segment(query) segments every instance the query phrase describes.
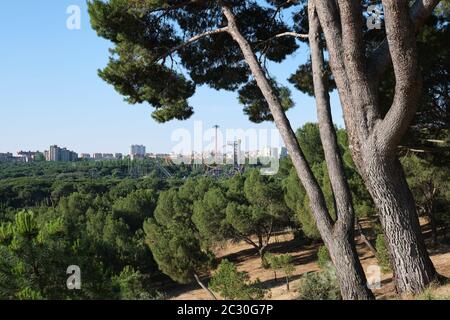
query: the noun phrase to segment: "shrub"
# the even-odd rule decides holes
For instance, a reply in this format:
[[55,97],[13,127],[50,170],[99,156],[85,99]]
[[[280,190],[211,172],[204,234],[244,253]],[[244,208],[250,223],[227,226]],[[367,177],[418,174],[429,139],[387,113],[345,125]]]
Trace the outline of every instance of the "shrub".
[[118,298],[122,300],[157,300],[164,299],[164,295],[158,292],[151,292],[146,289],[143,285],[145,281],[144,276],[140,272],[135,270],[130,266],[126,266],[119,275],[112,278],[113,283],[116,287],[118,291]]
[[210,282],[210,289],[217,292],[225,299],[234,300],[259,300],[264,298],[267,294],[267,290],[262,288],[261,287],[259,280],[253,282],[249,281],[249,275],[245,272],[238,272],[236,266],[232,263],[225,259],[220,264],[218,269],[213,276]]
[[43,298],[41,294],[39,292],[32,289],[28,287],[26,287],[19,291],[16,296],[18,300],[42,300]]
[[376,257],[381,268],[383,272],[388,272],[391,270],[390,267],[389,254],[385,243],[385,239],[383,235],[384,234],[378,234],[376,240],[376,251],[377,249]]
[[292,256],[288,254],[278,255],[274,255],[269,253],[264,256],[265,259],[269,265],[269,266],[273,271],[275,276],[275,280],[277,280],[277,276],[276,272],[279,270],[283,271],[284,275],[286,279],[287,290],[289,291],[290,289],[290,279],[292,275],[295,270],[294,264],[292,262],[293,258]]
[[312,273],[308,273],[302,277],[298,291],[299,293],[298,299],[303,300],[340,300],[342,299],[339,287],[335,273],[334,268],[329,267],[321,271]]
[[317,253],[318,259],[317,263],[321,269],[325,269],[331,266],[331,259],[327,248],[324,245],[320,247]]

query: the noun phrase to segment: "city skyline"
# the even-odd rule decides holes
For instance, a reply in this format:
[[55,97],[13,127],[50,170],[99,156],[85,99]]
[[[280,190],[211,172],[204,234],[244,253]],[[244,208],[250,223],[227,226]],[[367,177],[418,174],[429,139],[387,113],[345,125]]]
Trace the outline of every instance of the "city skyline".
[[[47,161],[58,161],[56,160],[47,160],[52,158],[55,159],[59,157],[55,155],[59,150],[75,153],[78,159],[95,159],[97,155],[101,155],[103,159],[112,158],[120,158],[125,156],[140,155],[138,156],[159,155],[210,155],[216,153],[215,149],[194,150],[189,152],[182,153],[178,153],[174,151],[166,152],[156,152],[149,150],[148,153],[145,145],[136,145],[136,144],[129,146],[128,153],[124,153],[112,151],[108,152],[91,152],[93,153],[75,151],[66,146],[62,147],[55,144],[47,148],[40,150],[36,149],[30,150],[22,149],[15,151],[9,150],[0,152],[3,155],[10,154],[13,156],[17,156],[28,157],[37,153],[41,153]],[[267,152],[267,150],[277,149],[280,155],[287,149],[283,146],[272,146],[268,145],[261,148],[251,149],[238,149],[242,152],[248,154],[262,154]],[[227,150],[225,144],[223,147],[217,149],[219,155],[226,155],[232,153],[234,150]],[[142,147],[144,148],[137,151],[134,151],[133,147]],[[52,153],[52,149],[57,150]]]
[[[108,59],[107,51],[111,44],[97,36],[90,26],[84,0],[61,0],[44,2],[28,1],[17,3],[5,3],[5,7],[0,14],[0,20],[3,26],[0,31],[5,46],[12,49],[0,51],[0,58],[3,62],[3,76],[0,80],[0,90],[5,93],[0,98],[0,152],[24,150],[43,150],[52,144],[67,145],[81,153],[101,153],[120,152],[126,154],[130,145],[136,143],[145,144],[149,150],[160,153],[169,152],[175,144],[171,140],[171,133],[181,128],[192,131],[194,122],[201,120],[206,128],[219,124],[222,128],[263,129],[274,129],[273,123],[253,124],[243,113],[237,99],[237,93],[218,91],[204,87],[199,88],[190,101],[195,113],[191,119],[184,121],[173,121],[163,124],[156,123],[150,116],[152,109],[147,105],[131,106],[111,87],[98,77],[97,70],[105,66]],[[307,49],[302,45],[297,53],[289,58],[288,64],[267,64],[274,77],[291,89],[296,106],[287,113],[295,129],[307,122],[316,122],[314,99],[297,91],[286,79],[293,73],[292,64],[299,65],[307,59]],[[66,26],[67,15],[66,10],[69,5],[78,5],[81,9],[81,30],[68,30]],[[335,114],[334,121],[341,127],[343,123],[338,98],[333,93],[332,104]]]

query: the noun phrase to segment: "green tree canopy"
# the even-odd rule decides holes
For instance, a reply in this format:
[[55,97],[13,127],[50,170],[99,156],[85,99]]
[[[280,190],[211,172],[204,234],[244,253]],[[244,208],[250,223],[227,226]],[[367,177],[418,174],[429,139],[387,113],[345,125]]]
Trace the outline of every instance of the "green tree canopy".
[[[163,122],[173,119],[185,119],[193,115],[193,109],[187,101],[195,92],[196,87],[205,84],[216,89],[235,90],[240,88],[240,100],[251,120],[258,122],[271,119],[267,104],[263,98],[261,93],[250,79],[250,71],[238,47],[229,34],[220,31],[224,23],[218,1],[177,1],[93,0],[88,2],[89,12],[92,26],[99,36],[109,40],[114,44],[108,65],[99,72],[100,77],[110,84],[132,104],[147,102],[156,109],[152,116],[156,121]],[[266,0],[263,5],[255,1],[245,2],[232,0],[233,9],[240,22],[240,28],[252,44],[256,53],[271,61],[280,62],[289,54],[293,53],[298,47],[293,37],[275,37],[275,35],[292,30],[282,21],[274,18],[279,12],[279,1]],[[293,105],[287,88],[277,86],[276,92],[286,110]]]
[[267,293],[268,292],[261,287],[259,281],[250,281],[247,272],[239,272],[233,263],[225,259],[220,264],[213,276],[210,285],[212,290],[219,292],[224,299],[231,300],[260,300],[264,298]]

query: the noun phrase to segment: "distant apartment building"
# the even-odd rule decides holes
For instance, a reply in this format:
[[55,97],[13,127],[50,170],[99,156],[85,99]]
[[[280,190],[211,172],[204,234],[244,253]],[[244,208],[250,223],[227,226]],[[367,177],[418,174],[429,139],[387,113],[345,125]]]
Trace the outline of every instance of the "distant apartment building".
[[52,161],[69,162],[76,161],[78,158],[78,154],[73,151],[69,150],[66,148],[61,148],[56,145],[52,145],[54,146],[50,146],[50,150],[45,152],[45,156],[47,161]]
[[14,158],[13,155],[14,154],[7,152],[9,153],[0,153],[0,162],[12,162]]
[[25,151],[20,151],[16,154],[20,157],[21,157],[23,162],[31,162],[37,159],[35,158],[42,153],[39,152]]
[[101,153],[94,153],[93,156],[94,160],[102,160],[103,158],[103,154]]
[[114,157],[115,157],[116,160],[122,160],[123,158],[123,157],[122,153],[115,153]]
[[91,155],[88,153],[82,153],[80,156],[81,159],[89,160],[91,159]]
[[142,145],[132,145],[130,148],[130,156],[131,160],[137,159],[144,158],[146,154],[146,147]]
[[24,156],[18,155],[20,156],[15,156],[11,153],[7,152],[8,153],[0,153],[0,162],[17,162],[15,163],[22,162],[26,162],[27,160]]
[[38,151],[34,152],[30,151],[19,151],[15,157],[11,152],[4,153],[0,153],[0,162],[30,162],[38,160],[43,160],[44,158],[44,154]]

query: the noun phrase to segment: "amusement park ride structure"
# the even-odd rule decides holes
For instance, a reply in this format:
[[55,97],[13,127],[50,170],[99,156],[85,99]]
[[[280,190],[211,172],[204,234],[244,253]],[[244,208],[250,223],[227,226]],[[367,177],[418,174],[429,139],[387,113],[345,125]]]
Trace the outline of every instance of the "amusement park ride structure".
[[[227,154],[219,153],[218,142],[218,132],[219,126],[214,124],[215,134],[215,143],[214,150],[206,159],[202,153],[201,159],[195,158],[194,153],[192,153],[189,163],[184,164],[188,166],[192,166],[194,170],[201,171],[203,175],[216,177],[223,176],[232,176],[239,173],[243,173],[244,169],[245,160],[242,156],[241,147],[241,140],[230,141],[222,148],[232,147],[232,158],[227,158]],[[166,170],[168,166],[175,165],[170,157],[165,157],[165,166],[159,166],[164,175],[170,176],[170,171]]]
[[[219,125],[212,126],[215,130],[215,149],[206,157],[202,154],[200,158],[196,157],[193,152],[187,161],[183,161],[184,166],[191,167],[192,170],[200,173],[205,176],[217,177],[228,176],[233,176],[244,171],[245,165],[245,158],[241,150],[241,140],[229,141],[223,147],[224,150],[228,147],[232,147],[232,154],[219,152],[218,143],[218,131]],[[172,176],[170,168],[176,166],[172,157],[170,156],[165,156],[164,158],[156,159],[154,163],[161,174],[168,178]],[[145,175],[147,171],[144,164],[134,163],[129,165],[129,172],[137,176]]]
[[[238,140],[236,141],[229,142],[223,147],[232,146],[232,158],[228,157],[224,154],[212,152],[210,157],[206,158],[202,157],[201,159],[195,158],[194,153],[191,154],[190,160],[184,163],[185,166],[192,167],[193,171],[201,172],[205,176],[219,177],[222,176],[232,176],[236,174],[244,172],[244,160],[241,154],[240,146],[242,141]],[[173,160],[170,156],[165,156],[162,161],[155,161],[156,165],[163,175],[167,177],[171,177],[170,167],[176,166]]]

